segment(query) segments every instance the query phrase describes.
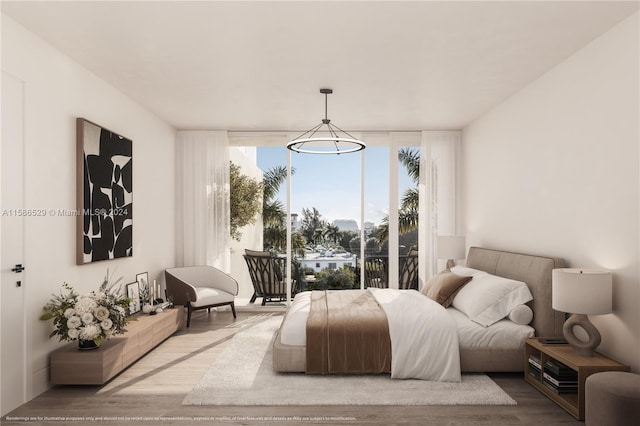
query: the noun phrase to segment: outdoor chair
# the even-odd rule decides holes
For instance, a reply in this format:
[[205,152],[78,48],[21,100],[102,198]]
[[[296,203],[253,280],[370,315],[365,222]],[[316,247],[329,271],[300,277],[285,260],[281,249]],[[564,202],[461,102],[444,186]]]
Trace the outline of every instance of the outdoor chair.
[[[271,253],[263,251],[257,251],[245,249],[245,253],[243,256],[247,264],[254,290],[250,303],[254,303],[257,297],[262,297],[262,307],[267,302],[277,302],[286,301],[287,296],[286,269],[286,258],[272,255]],[[292,288],[292,297],[297,291],[297,285],[298,281],[297,276],[299,269],[294,261]]]
[[[384,288],[389,288],[388,275],[388,257],[385,255],[376,256],[375,255],[365,257],[365,287]],[[418,289],[418,251],[412,250],[405,256],[399,256],[399,263],[398,289]]]
[[413,289],[418,290],[418,251],[412,249],[406,257],[402,258],[403,262],[400,266],[399,277],[399,289]]
[[365,287],[382,288],[388,288],[387,258],[382,256],[365,256],[365,266],[364,270],[365,276]]
[[210,313],[210,308],[220,306],[230,305],[234,319],[236,315],[234,300],[239,290],[237,281],[233,278],[219,269],[209,266],[191,266],[166,269],[165,273],[167,298],[171,298],[175,305],[184,305],[188,308],[187,323],[189,328],[192,311],[206,308]]

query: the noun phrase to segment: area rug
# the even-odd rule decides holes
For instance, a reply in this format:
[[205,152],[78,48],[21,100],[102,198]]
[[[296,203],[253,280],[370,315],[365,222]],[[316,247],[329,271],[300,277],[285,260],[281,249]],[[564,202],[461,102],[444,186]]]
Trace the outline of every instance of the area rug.
[[483,374],[463,374],[462,383],[446,383],[417,380],[392,380],[389,375],[359,375],[337,376],[306,375],[302,373],[277,373],[272,370],[272,347],[274,335],[283,319],[280,315],[243,328],[231,339],[225,343],[225,347],[215,359],[200,381],[183,400],[182,405],[229,405],[238,406],[261,405],[516,405],[515,401],[487,376]]

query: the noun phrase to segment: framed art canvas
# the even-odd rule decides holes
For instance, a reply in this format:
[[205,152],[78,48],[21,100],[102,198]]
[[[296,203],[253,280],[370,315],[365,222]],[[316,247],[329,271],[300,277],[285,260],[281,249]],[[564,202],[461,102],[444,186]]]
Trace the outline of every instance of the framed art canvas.
[[133,233],[132,201],[133,195],[132,174],[132,141],[83,118],[78,118],[76,122],[77,128],[77,208],[78,225],[77,263],[81,264],[133,256]]
[[148,279],[148,272],[144,272],[136,275],[136,280],[138,284],[140,291],[140,299],[142,304],[147,303],[151,304],[150,301],[150,291]]
[[137,281],[127,285],[127,297],[131,299],[129,306],[129,312],[131,315],[141,310],[140,294],[139,289],[139,285]]

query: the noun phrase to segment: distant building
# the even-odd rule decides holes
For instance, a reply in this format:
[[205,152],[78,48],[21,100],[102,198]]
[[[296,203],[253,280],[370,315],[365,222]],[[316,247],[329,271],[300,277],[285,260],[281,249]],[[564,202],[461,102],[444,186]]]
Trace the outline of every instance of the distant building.
[[368,237],[373,231],[375,227],[375,224],[372,222],[364,222],[364,231],[365,237]]
[[338,227],[341,231],[353,231],[357,232],[360,230],[356,221],[352,219],[337,219],[332,222],[333,225]]
[[298,220],[298,214],[296,213],[292,213],[291,216],[291,226],[292,232],[297,232],[300,228],[300,223]]
[[319,272],[324,269],[330,269],[335,270],[340,269],[345,266],[350,267],[355,267],[357,263],[357,256],[350,253],[333,254],[329,252],[324,253],[306,253],[304,258],[296,258],[300,263],[302,268],[307,268],[311,269],[315,272]]

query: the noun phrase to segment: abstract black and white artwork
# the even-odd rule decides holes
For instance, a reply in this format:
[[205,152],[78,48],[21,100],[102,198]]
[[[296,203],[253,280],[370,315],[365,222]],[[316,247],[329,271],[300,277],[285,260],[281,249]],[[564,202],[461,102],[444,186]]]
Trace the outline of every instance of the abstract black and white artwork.
[[133,189],[132,180],[132,141],[111,131],[82,118],[77,118],[78,181],[78,244],[77,263],[81,264],[133,256],[132,210]]

